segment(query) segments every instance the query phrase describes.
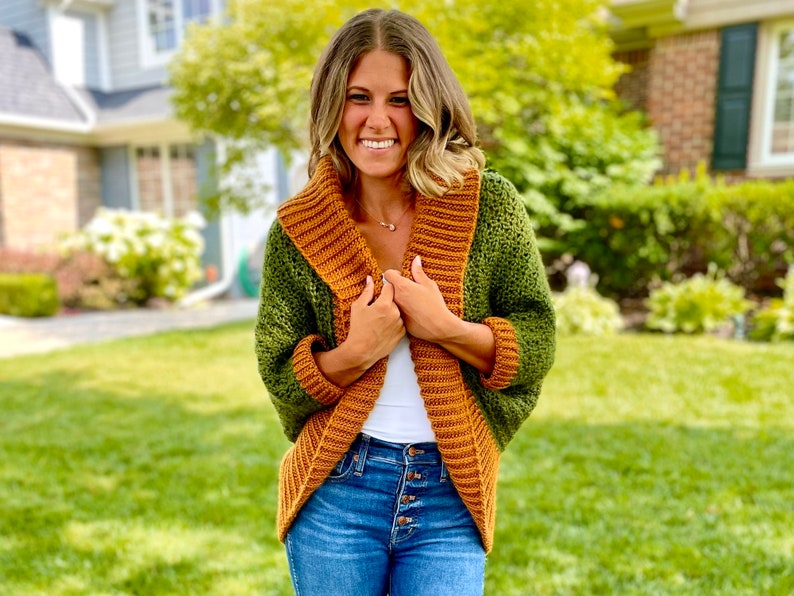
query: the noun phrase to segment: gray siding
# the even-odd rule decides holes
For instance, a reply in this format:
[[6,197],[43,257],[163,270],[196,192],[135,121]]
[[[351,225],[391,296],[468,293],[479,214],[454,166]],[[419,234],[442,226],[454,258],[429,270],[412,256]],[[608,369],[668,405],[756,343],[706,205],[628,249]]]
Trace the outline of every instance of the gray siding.
[[108,15],[108,30],[111,71],[111,78],[115,90],[122,90],[153,85],[163,83],[168,76],[164,67],[143,70],[141,62],[139,40],[138,3],[142,0],[126,0],[122,2],[117,2]]
[[51,53],[46,8],[36,0],[0,0],[2,7],[0,11],[0,24],[24,33],[28,36],[51,64]]
[[128,156],[128,148],[127,145],[104,148],[100,150],[102,189],[102,204],[107,207],[118,209],[132,209],[132,199],[130,195],[130,166]]

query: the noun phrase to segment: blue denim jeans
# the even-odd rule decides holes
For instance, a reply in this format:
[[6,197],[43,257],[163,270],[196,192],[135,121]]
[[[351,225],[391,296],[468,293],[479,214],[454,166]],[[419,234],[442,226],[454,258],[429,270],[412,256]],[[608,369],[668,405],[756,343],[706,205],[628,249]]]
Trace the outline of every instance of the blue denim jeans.
[[360,435],[326,480],[313,494],[298,514],[286,537],[286,548],[295,593],[300,596],[482,596],[484,587],[485,555],[478,530],[448,475],[435,443],[395,444]]

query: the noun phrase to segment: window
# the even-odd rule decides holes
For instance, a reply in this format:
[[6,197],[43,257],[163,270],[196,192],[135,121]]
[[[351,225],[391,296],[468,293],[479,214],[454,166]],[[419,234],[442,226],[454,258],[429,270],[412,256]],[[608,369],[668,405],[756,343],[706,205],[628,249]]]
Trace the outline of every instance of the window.
[[160,66],[164,65],[181,43],[186,26],[191,22],[203,23],[215,15],[219,15],[224,8],[225,0],[138,0],[141,28],[142,51],[141,56],[143,68]]
[[763,124],[763,137],[761,153],[762,165],[777,166],[794,165],[794,22],[786,22],[773,27],[770,41],[769,64],[767,75],[765,94],[766,103]]
[[197,209],[197,172],[194,146],[187,144],[139,146],[135,150],[135,172],[138,208],[143,211],[156,211],[167,217],[181,217],[192,211]]
[[789,154],[794,154],[794,28],[779,32],[777,39],[777,70],[775,80],[774,105],[770,151],[772,155]]

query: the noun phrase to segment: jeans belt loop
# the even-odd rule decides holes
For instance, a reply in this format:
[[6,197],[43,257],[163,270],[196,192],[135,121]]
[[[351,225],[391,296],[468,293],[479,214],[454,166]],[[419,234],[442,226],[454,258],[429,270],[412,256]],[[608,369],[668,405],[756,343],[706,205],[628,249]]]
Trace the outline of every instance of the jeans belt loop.
[[357,476],[361,476],[363,474],[365,462],[368,451],[370,440],[370,436],[362,434],[356,461],[355,464],[355,468],[354,472]]

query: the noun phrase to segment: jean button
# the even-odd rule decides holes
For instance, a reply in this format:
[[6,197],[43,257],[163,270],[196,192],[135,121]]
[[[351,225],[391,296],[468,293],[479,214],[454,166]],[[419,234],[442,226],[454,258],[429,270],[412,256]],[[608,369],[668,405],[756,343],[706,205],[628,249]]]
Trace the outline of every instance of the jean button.
[[397,524],[400,526],[403,526],[412,521],[412,518],[404,516],[400,516],[397,520]]
[[413,446],[408,449],[408,455],[412,457],[416,456],[417,452],[417,449]]

